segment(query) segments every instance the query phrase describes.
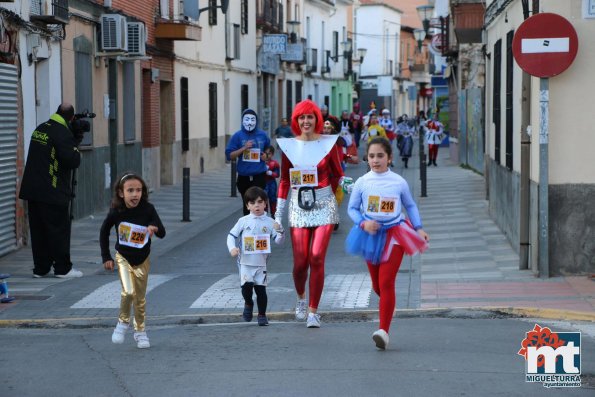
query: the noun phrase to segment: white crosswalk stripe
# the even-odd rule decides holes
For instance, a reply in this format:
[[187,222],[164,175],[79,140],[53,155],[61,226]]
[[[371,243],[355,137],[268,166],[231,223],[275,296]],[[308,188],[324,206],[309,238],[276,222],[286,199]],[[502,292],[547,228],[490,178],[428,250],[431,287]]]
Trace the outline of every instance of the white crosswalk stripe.
[[367,308],[370,302],[371,286],[370,276],[366,273],[359,274],[337,275],[330,275],[325,278],[325,283],[323,293],[319,307],[322,308],[345,309],[352,308]]
[[[325,285],[319,308],[328,309],[367,308],[370,302],[371,286],[369,276],[366,272],[359,274],[337,275],[330,275],[325,278]],[[243,308],[244,304],[239,288],[237,275],[230,275],[215,283],[202,294],[190,307],[194,309],[236,309]],[[269,286],[273,286],[275,278],[280,274],[269,274]],[[291,289],[289,293],[294,293]]]
[[[93,292],[88,295],[71,306],[71,308],[79,309],[80,308],[119,308],[120,304],[121,282],[117,280],[104,285],[98,288]],[[160,285],[178,276],[176,275],[159,274],[157,275],[150,275],[147,288],[147,294],[153,289]]]
[[[218,308],[223,309],[240,308],[244,308],[244,302],[240,290],[239,279],[237,274],[233,274],[222,279],[215,283],[204,292],[190,307],[191,309],[206,308]],[[267,273],[268,285],[279,275]]]

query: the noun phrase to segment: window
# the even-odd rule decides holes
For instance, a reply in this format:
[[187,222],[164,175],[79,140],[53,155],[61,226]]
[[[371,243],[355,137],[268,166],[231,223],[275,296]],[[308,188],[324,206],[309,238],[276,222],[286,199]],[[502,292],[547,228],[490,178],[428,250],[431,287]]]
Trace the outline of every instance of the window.
[[209,143],[211,148],[218,147],[218,139],[217,132],[218,128],[217,111],[217,83],[209,83]]
[[[92,59],[92,44],[88,39],[83,36],[79,36],[74,39],[75,71],[75,110],[79,113],[86,110],[93,111]],[[90,132],[85,133],[80,146],[88,146],[92,145],[93,125],[93,120],[88,118],[91,126]]]
[[494,66],[493,76],[494,74],[493,83],[493,121],[495,128],[495,151],[494,155],[496,164],[500,164],[501,160],[500,161],[501,139],[500,134],[501,112],[501,104],[500,99],[501,93],[501,51],[502,43],[499,39],[494,46]]
[[[296,104],[302,101],[302,81],[296,81],[295,86],[295,102]],[[292,114],[288,114],[288,117],[292,116],[290,115]]]
[[233,52],[233,58],[237,60],[238,59],[240,59],[240,25],[234,23],[233,28],[233,39],[234,43]]
[[318,50],[313,48],[311,49],[310,50],[310,60],[308,70],[308,72],[317,72],[318,68]]
[[180,92],[181,114],[181,139],[182,151],[189,151],[189,103],[188,82],[188,78],[183,76],[180,80]]
[[209,5],[208,13],[209,25],[214,26],[212,25],[217,25],[217,0],[208,0],[208,7]]
[[249,19],[248,12],[248,0],[242,0],[241,7],[241,33],[244,34],[248,34],[248,23]]
[[293,101],[292,103],[293,95],[293,81],[288,79],[286,82],[286,108],[285,117],[290,118],[293,110]]
[[513,167],[513,89],[513,59],[512,44],[514,33],[514,31],[509,31],[507,34],[506,63],[506,146],[506,167],[511,171]]
[[245,84],[244,84],[242,85],[241,86],[241,109],[240,113],[242,113],[245,109],[249,108],[249,86]]
[[135,77],[134,62],[123,62],[123,115],[124,137],[124,142],[131,142],[135,140]]
[[339,32],[337,31],[333,31],[333,36],[332,51],[332,55],[336,60],[339,55]]

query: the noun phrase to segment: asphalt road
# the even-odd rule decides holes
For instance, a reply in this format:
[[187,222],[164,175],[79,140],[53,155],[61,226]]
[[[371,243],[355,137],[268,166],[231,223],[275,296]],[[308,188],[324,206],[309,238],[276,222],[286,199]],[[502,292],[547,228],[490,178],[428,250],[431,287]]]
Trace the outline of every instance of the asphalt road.
[[111,328],[16,329],[10,328],[0,329],[0,337],[3,342],[0,365],[0,396],[46,396],[351,396],[593,396],[595,388],[595,346],[593,337],[582,336],[581,366],[585,384],[579,389],[548,389],[537,383],[525,383],[525,361],[517,352],[526,333],[534,327],[531,321],[497,317],[487,314],[456,318],[395,318],[389,349],[381,352],[374,347],[370,334],[378,325],[368,322],[327,322],[322,329],[307,329],[299,322],[273,322],[267,327],[259,327],[253,323],[206,325],[177,325],[154,327],[150,330],[152,348],[144,350],[137,349],[129,333],[123,346],[111,344]]

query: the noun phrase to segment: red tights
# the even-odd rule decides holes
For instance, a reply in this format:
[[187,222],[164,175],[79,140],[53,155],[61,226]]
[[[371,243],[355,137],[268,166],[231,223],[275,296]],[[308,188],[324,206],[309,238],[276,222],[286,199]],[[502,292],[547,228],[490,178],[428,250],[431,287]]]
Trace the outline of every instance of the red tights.
[[293,274],[295,288],[298,295],[302,296],[305,292],[306,282],[308,278],[308,269],[310,269],[309,290],[309,308],[317,309],[321,297],[324,284],[324,263],[327,249],[334,226],[333,224],[309,228],[291,228],[291,236],[292,240],[294,261]]
[[431,161],[435,161],[437,158],[439,145],[437,144],[429,144],[428,146],[429,156],[429,160]]
[[395,288],[395,282],[402,260],[404,252],[402,248],[398,245],[393,245],[391,253],[387,261],[382,262],[378,265],[373,265],[367,261],[368,268],[370,275],[373,289],[379,297],[379,309],[380,329],[385,330],[388,334],[396,303]]

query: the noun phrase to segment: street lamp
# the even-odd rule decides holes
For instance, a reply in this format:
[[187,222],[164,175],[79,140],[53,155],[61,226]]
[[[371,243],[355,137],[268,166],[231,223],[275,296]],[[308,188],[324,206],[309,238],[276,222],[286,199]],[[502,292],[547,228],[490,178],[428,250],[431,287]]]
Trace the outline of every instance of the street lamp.
[[287,30],[289,34],[290,42],[295,44],[297,42],[297,38],[299,29],[300,21],[294,20],[286,22],[287,26]]
[[429,31],[430,19],[432,16],[434,10],[434,6],[430,4],[426,5],[423,5],[416,7],[417,12],[420,19],[422,21],[423,29],[426,33]]
[[367,49],[365,48],[358,48],[357,52],[358,54],[360,64],[363,63],[363,60],[367,52]]
[[419,51],[421,52],[423,40],[425,39],[426,35],[426,31],[423,29],[415,29],[413,33],[416,41],[417,41]]

